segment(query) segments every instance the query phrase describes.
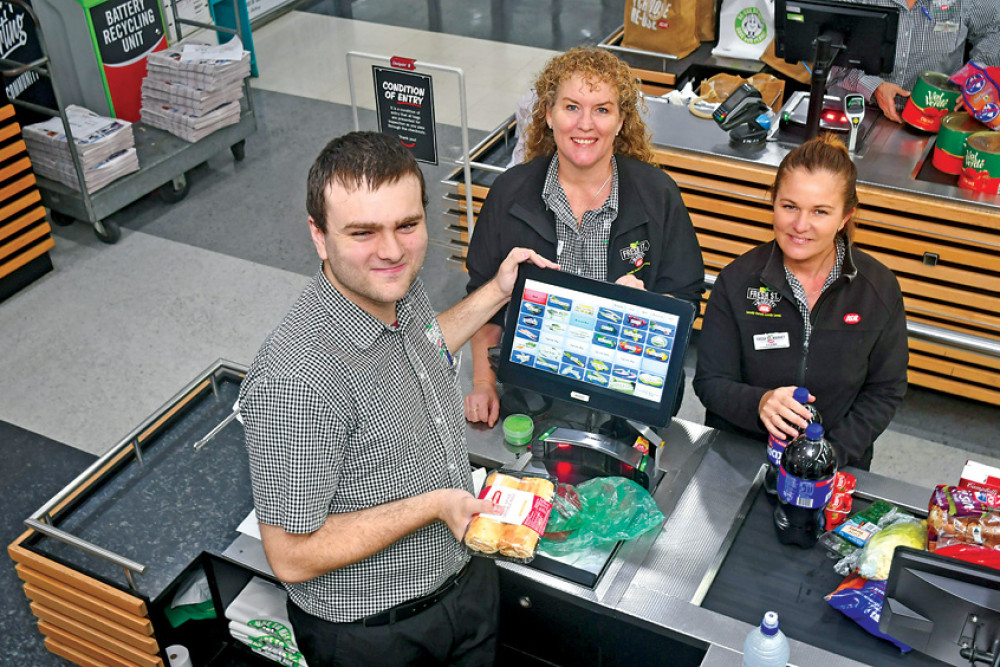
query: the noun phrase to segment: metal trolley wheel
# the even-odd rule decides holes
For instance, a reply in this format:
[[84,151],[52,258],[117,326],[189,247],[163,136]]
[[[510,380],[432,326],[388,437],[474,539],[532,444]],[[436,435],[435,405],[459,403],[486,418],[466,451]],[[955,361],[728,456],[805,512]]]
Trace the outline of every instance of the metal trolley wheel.
[[244,139],[239,141],[231,146],[231,151],[235,161],[239,162],[244,160],[245,156],[245,150],[246,140]]
[[114,222],[106,220],[98,220],[93,223],[95,234],[99,240],[107,244],[114,244],[121,238],[121,230],[119,225]]
[[171,204],[179,202],[186,197],[190,189],[190,184],[185,174],[179,176],[174,178],[169,182],[158,188],[156,192],[160,199],[167,203]]

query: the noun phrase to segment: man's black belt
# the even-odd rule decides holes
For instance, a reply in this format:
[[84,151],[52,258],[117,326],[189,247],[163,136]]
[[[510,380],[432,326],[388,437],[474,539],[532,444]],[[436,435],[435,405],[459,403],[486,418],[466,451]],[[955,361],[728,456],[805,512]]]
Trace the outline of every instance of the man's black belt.
[[460,571],[448,577],[443,584],[434,591],[428,594],[402,603],[382,612],[358,620],[354,622],[369,627],[388,625],[408,619],[426,610],[441,601],[451,590],[455,588],[469,569],[469,562]]

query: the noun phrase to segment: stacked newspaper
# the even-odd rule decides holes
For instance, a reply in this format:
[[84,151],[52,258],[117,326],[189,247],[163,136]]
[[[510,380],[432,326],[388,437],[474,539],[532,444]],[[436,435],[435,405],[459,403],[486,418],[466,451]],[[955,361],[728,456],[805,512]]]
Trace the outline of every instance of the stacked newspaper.
[[[81,164],[87,191],[93,192],[124,175],[139,170],[131,123],[121,119],[103,117],[81,106],[69,105],[65,112]],[[80,188],[61,118],[56,117],[46,121],[26,126],[22,133],[36,175],[61,183],[78,192]]]
[[244,50],[238,38],[219,46],[191,43],[179,44],[166,50],[149,54],[147,66],[148,73],[142,84],[142,103],[141,116],[144,123],[167,131],[188,141],[195,142],[222,127],[239,122],[241,112],[240,103],[243,94],[242,81],[250,72],[250,53]]

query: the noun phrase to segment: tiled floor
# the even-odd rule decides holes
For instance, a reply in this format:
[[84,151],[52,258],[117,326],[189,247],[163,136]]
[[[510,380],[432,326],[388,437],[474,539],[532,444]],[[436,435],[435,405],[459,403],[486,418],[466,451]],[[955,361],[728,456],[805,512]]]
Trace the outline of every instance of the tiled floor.
[[[602,37],[621,21],[621,2],[439,0],[362,0],[352,3],[354,20],[336,16],[332,8],[345,3],[323,0],[280,17],[254,32],[261,77],[254,84],[260,130],[247,141],[245,162],[235,163],[226,151],[190,173],[191,191],[186,200],[170,207],[150,197],[113,216],[125,231],[118,245],[104,246],[85,225],[55,229],[54,271],[0,305],[0,421],[7,469],[28,475],[54,460],[81,468],[88,457],[58,444],[95,455],[108,449],[219,356],[248,364],[265,334],[277,322],[318,265],[308,237],[304,203],[305,173],[324,142],[352,128],[345,54],[351,50],[406,57],[463,68],[468,75],[469,122],[473,144],[511,114],[516,101],[553,50]],[[926,485],[953,479],[970,452],[983,461],[997,455],[994,439],[1000,410],[913,389],[876,451],[875,470]],[[453,168],[443,158],[441,166],[425,168],[431,199],[429,210],[431,245],[423,275],[436,306],[443,309],[463,295],[465,278],[447,263],[440,179]],[[37,665],[65,664],[45,652],[21,598],[0,605],[0,660]],[[435,80],[442,158],[460,155],[456,88]],[[16,492],[25,507],[35,508],[72,475],[64,470],[48,485],[14,486],[2,475],[2,498]],[[363,129],[374,128],[370,61],[355,66]],[[680,416],[700,422],[704,412],[689,387]],[[11,539],[28,509],[5,511],[4,535]],[[443,32],[426,32],[428,9],[440,9]],[[1,590],[16,590],[13,569],[0,565]]]

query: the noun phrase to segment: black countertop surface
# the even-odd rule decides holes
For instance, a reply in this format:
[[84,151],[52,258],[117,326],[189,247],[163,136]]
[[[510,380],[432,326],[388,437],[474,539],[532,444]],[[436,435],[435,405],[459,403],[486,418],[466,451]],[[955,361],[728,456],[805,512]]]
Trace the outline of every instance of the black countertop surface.
[[[208,393],[195,400],[190,411],[145,442],[142,466],[134,458],[58,521],[56,526],[78,537],[148,566],[145,574],[134,576],[140,593],[154,602],[203,550],[223,551],[237,535],[235,529],[253,507],[248,465],[242,426],[233,420],[199,451],[191,447],[229,414],[238,394],[239,380],[221,380],[218,397]],[[56,540],[45,537],[30,548],[122,587],[127,587],[122,568]]]

